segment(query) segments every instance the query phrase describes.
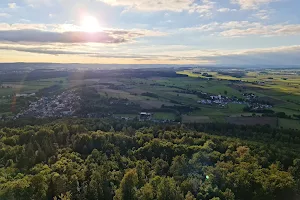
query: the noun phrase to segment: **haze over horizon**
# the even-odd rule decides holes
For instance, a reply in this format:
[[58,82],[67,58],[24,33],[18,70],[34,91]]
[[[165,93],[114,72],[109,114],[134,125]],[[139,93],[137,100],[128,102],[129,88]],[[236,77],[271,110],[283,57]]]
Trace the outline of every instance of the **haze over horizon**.
[[87,1],[81,0],[73,1],[69,0],[2,0],[0,4],[0,62],[86,63],[105,64],[215,64],[228,65],[232,64],[259,65],[300,65],[300,15],[298,11],[300,2],[296,0],[226,0],[219,2],[215,0],[94,0]]

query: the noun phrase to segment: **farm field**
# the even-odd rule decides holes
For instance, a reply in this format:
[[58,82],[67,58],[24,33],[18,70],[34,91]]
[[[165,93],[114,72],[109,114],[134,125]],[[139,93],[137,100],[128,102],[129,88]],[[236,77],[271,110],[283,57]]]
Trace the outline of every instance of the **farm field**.
[[67,80],[64,78],[54,78],[50,79],[43,79],[34,81],[14,82],[2,82],[0,89],[0,96],[5,96],[12,95],[18,93],[33,93],[37,92],[41,89],[46,88],[52,86],[56,84],[58,84],[62,85],[65,89],[68,85]]
[[[55,85],[60,85],[61,90],[67,90],[70,88],[78,88],[83,87],[94,88],[97,92],[100,99],[106,99],[110,100],[123,99],[135,105],[134,111],[126,112],[126,106],[120,111],[112,111],[115,116],[135,118],[132,116],[139,116],[138,111],[153,113],[153,120],[176,120],[181,119],[183,123],[201,123],[216,122],[242,124],[267,124],[273,127],[278,127],[289,128],[288,124],[288,120],[292,120],[290,127],[298,127],[297,121],[300,114],[300,95],[299,91],[300,83],[300,78],[297,71],[293,70],[289,71],[273,70],[244,70],[234,71],[218,69],[212,69],[192,68],[194,69],[179,71],[168,71],[173,73],[178,76],[148,76],[144,78],[136,77],[128,77],[122,76],[118,77],[85,78],[81,75],[59,78],[39,79],[41,80],[18,82],[3,82],[0,91],[1,101],[8,108],[11,106],[12,99],[11,95],[18,93],[35,93]],[[259,105],[268,104],[267,108],[251,111],[246,107],[252,106],[257,107],[257,101]],[[3,109],[0,113],[10,113],[10,109]],[[255,99],[248,99],[247,94],[255,95]],[[216,99],[221,99],[214,103]]]
[[182,118],[182,122],[185,123],[209,123],[213,121],[209,118],[211,117],[205,116],[193,116],[183,115]]
[[274,128],[278,126],[278,120],[277,118],[269,117],[229,117],[226,119],[228,123],[232,124],[241,125],[263,125],[267,124]]
[[115,117],[120,117],[131,118],[135,118],[139,116],[135,114],[129,114],[123,113],[125,114],[120,113],[122,114],[114,114]]
[[22,105],[24,97],[18,98],[20,97],[14,97],[14,95],[18,94],[25,95],[29,94],[36,93],[44,89],[49,88],[55,85],[59,85],[61,90],[67,89],[69,86],[69,84],[66,78],[52,78],[48,79],[42,79],[33,81],[15,82],[2,82],[0,86],[0,99],[1,104],[0,115],[12,115],[11,111],[14,106],[12,105],[18,105],[20,102]]
[[[175,117],[175,113],[178,107],[193,108],[190,110],[180,111],[183,123],[232,122],[239,124],[268,124],[274,127],[278,127],[285,122],[279,123],[276,117],[271,117],[261,118],[265,114],[258,112],[252,112],[244,111],[246,104],[231,103],[227,103],[223,105],[203,105],[198,102],[204,99],[197,94],[201,93],[225,96],[231,98],[243,99],[245,93],[252,93],[257,96],[258,101],[269,102],[272,106],[271,110],[275,113],[283,113],[295,120],[294,116],[300,114],[300,96],[295,90],[295,84],[299,84],[300,78],[294,75],[292,77],[285,75],[287,80],[283,80],[281,75],[271,72],[268,74],[252,71],[246,72],[244,77],[238,78],[213,71],[206,70],[205,72],[213,76],[209,79],[203,75],[195,74],[190,70],[176,72],[180,74],[188,75],[188,77],[150,77],[143,79],[140,78],[120,79],[116,82],[112,82],[112,86],[108,86],[103,82],[98,82],[99,86],[98,91],[100,95],[105,95],[109,97],[127,99],[139,105],[142,110],[154,113],[154,119],[168,119],[173,120]],[[164,112],[162,108],[173,109],[173,112]],[[287,82],[290,78],[291,83]],[[288,127],[284,124],[283,127]]]
[[154,112],[153,118],[159,120],[175,120],[176,117],[175,114],[171,113],[161,112],[156,112],[155,114]]
[[[187,75],[192,78],[197,79],[201,79],[212,84],[218,80],[220,84],[215,86],[211,86],[204,89],[206,91],[213,91],[219,93],[223,90],[227,89],[227,94],[234,95],[240,97],[242,93],[252,93],[259,97],[260,100],[270,102],[273,106],[272,110],[275,112],[283,112],[290,116],[299,115],[300,109],[300,79],[299,70],[278,70],[274,69],[270,70],[259,70],[255,71],[253,70],[237,72],[236,71],[228,72],[224,72],[224,70],[202,69],[194,69],[190,70],[180,71],[176,73]],[[222,110],[218,109],[215,111],[210,111],[211,115],[226,115],[227,109]],[[207,81],[207,77],[202,74],[211,75],[211,80]],[[205,108],[203,112],[199,111],[199,114],[205,114]],[[229,91],[226,87],[233,89]],[[232,76],[228,75],[232,73]]]
[[287,128],[296,129],[300,130],[300,120],[296,120],[284,119],[279,119],[279,122],[278,127],[286,129]]

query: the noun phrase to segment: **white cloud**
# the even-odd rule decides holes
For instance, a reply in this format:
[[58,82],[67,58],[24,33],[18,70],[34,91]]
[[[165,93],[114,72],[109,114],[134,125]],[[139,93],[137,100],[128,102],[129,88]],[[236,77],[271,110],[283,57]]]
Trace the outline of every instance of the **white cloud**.
[[271,11],[267,10],[260,10],[254,14],[253,15],[254,17],[262,20],[266,20],[270,18],[270,15]]
[[231,64],[264,65],[295,65],[299,66],[300,60],[300,45],[296,45],[294,46],[285,46],[269,48],[261,48],[235,51],[215,52],[214,54],[207,56],[200,56],[197,58],[201,59],[212,60],[219,64]]
[[253,35],[264,36],[273,36],[296,35],[300,35],[300,24],[281,24],[265,25],[259,22],[239,21],[232,21],[228,22],[222,23],[215,22],[195,27],[185,28],[186,29],[181,29],[181,31],[197,31],[206,32],[214,35],[218,35],[226,37],[240,37]]
[[30,23],[31,21],[27,19],[20,19],[19,22],[22,23]]
[[[55,2],[57,1],[55,0],[23,0],[28,6],[33,7],[33,8],[38,6],[41,5],[47,5],[47,6],[55,4],[62,2],[62,1]],[[64,1],[66,0],[62,0]]]
[[137,38],[144,37],[150,37],[161,36],[165,34],[157,31],[138,29],[125,30],[123,29],[105,29],[99,32],[92,33],[86,32],[80,27],[70,24],[13,24],[11,25],[3,23],[5,24],[0,24],[0,41],[5,42],[18,43],[22,42],[27,43],[94,43],[113,44],[117,44],[130,42]]
[[8,7],[11,9],[13,9],[17,8],[17,4],[15,3],[8,3]]
[[234,12],[238,10],[235,9],[225,8],[221,8],[216,11],[221,12]]
[[11,16],[10,14],[6,13],[0,13],[0,19],[2,17],[7,18]]
[[300,35],[300,24],[292,24],[288,25],[284,24],[266,25],[263,25],[258,23],[249,23],[248,25],[243,28],[234,28],[226,30],[221,32],[220,35],[227,37],[239,37],[252,35],[267,36],[274,36],[295,35]]
[[46,30],[51,28],[52,26],[53,28],[57,25],[53,25],[37,24],[26,24],[18,23],[12,24],[4,23],[0,23],[0,31],[9,30],[15,30],[30,29],[39,30],[43,30],[47,31]]
[[231,0],[231,3],[236,4],[238,4],[239,5],[241,9],[247,10],[252,9],[256,9],[260,8],[260,6],[271,3],[272,2],[277,1],[278,0]]
[[130,9],[142,11],[166,11],[183,12],[181,11],[197,12],[203,14],[211,13],[215,3],[210,0],[202,0],[198,1],[192,0],[98,0],[110,5],[115,6],[124,6],[129,8]]
[[218,28],[219,24],[218,22],[213,22],[213,23],[201,25],[196,27],[191,27],[179,29],[182,31],[194,31],[209,32],[214,31]]

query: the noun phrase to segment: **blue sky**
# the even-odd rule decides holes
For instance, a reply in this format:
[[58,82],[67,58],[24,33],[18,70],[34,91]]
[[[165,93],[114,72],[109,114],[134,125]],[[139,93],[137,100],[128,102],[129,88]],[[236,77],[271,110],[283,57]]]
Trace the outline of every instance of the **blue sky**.
[[156,0],[19,0],[1,0],[0,7],[0,62],[37,62],[88,63],[127,63],[154,64],[158,63],[167,64],[253,64],[300,65],[300,0],[294,0]]

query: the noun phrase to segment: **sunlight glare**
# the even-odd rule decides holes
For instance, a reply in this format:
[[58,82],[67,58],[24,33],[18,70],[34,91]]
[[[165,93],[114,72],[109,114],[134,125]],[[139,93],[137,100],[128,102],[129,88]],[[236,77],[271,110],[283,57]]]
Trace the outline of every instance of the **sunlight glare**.
[[96,32],[101,31],[101,29],[98,21],[95,17],[91,16],[84,16],[82,20],[81,21],[81,29],[86,32]]

